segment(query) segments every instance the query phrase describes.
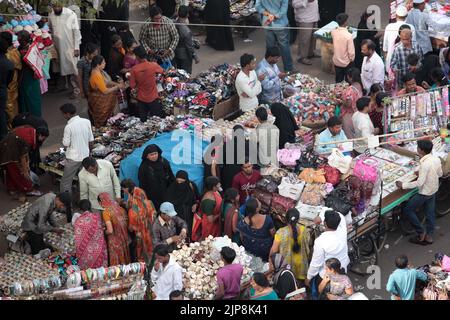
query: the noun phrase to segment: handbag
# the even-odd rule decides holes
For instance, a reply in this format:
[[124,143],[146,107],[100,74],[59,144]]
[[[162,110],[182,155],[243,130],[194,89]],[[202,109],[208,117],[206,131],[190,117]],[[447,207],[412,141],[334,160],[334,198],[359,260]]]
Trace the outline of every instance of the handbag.
[[300,172],[307,168],[311,168],[316,169],[321,165],[326,163],[326,159],[321,157],[314,151],[312,147],[308,147],[301,155],[300,159],[298,161],[297,159],[297,164],[295,170],[295,172]]
[[272,193],[277,192],[278,188],[278,184],[274,181],[276,180],[270,176],[266,176],[268,177],[264,177],[256,183],[256,188]]
[[448,272],[450,272],[450,257],[446,255],[444,255],[444,257],[442,259],[442,270]]
[[272,213],[273,213],[280,216],[284,218],[284,217],[286,213],[289,209],[295,208],[297,201],[293,200],[293,199],[282,196],[276,193],[273,193],[272,196],[271,209]]
[[327,182],[325,176],[325,171],[321,169],[316,170],[311,168],[305,168],[301,173],[298,178],[301,180],[305,181],[307,183],[325,183]]
[[278,160],[281,163],[286,166],[296,166],[298,158],[299,160],[301,156],[301,150],[299,149],[280,149],[282,150],[278,150],[277,154]]
[[281,273],[280,278],[286,272],[290,272],[294,280],[295,286],[295,290],[292,292],[286,295],[286,296],[284,300],[292,300],[296,301],[297,300],[306,300],[307,295],[306,294],[306,288],[298,288],[298,284],[296,279],[293,273],[290,270],[286,270]]
[[353,175],[357,176],[358,177],[363,181],[371,182],[374,183],[377,181],[378,177],[378,161],[372,158],[367,157],[363,157],[360,159],[358,159],[353,170]]
[[281,184],[278,186],[279,194],[285,197],[287,197],[297,201],[300,199],[303,190],[305,185],[305,182],[293,183],[291,183],[289,178],[285,177],[282,180]]
[[305,204],[313,206],[322,206],[324,203],[324,199],[326,195],[326,193],[325,188],[326,188],[325,184],[318,184],[314,183],[316,184],[307,184],[304,189],[301,196],[300,201]]
[[347,186],[348,192],[347,199],[351,202],[353,206],[357,206],[358,204],[361,200],[361,192],[362,182],[358,177],[354,176],[350,176],[347,181]]
[[352,159],[350,156],[344,156],[344,154],[339,150],[335,148],[334,148],[328,158],[328,164],[333,167],[337,169],[343,174],[347,174],[350,170]]
[[252,197],[258,200],[261,204],[261,211],[267,213],[269,213],[271,205],[272,199],[272,193],[267,192],[258,188],[254,190],[252,194]]
[[438,298],[438,294],[437,294],[435,286],[430,282],[427,287],[423,290],[423,294],[422,295],[424,300],[431,300],[431,301],[439,299]]
[[325,172],[325,176],[326,182],[330,183],[334,186],[338,185],[341,179],[341,176],[339,170],[329,165],[323,165],[318,168],[321,169]]
[[325,201],[325,205],[330,208],[331,208],[345,216],[349,213],[353,206],[351,202],[348,199],[348,189],[344,187],[340,187],[335,189],[326,197]]

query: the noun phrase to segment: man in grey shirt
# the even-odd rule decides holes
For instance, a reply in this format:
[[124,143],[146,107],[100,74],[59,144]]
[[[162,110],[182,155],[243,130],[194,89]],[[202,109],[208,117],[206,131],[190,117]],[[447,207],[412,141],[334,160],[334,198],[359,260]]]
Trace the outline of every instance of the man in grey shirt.
[[153,244],[154,248],[160,244],[166,244],[170,246],[171,251],[175,249],[177,244],[184,240],[187,235],[187,225],[185,221],[177,216],[177,212],[176,212],[172,203],[168,202],[163,202],[160,207],[160,214],[154,223],[152,227]]
[[63,231],[57,225],[53,212],[58,209],[64,209],[67,216],[67,221],[70,222],[72,217],[71,212],[71,196],[67,191],[56,195],[50,192],[42,196],[35,201],[28,210],[22,223],[22,228],[27,234],[27,238],[32,250],[32,254],[36,254],[42,250],[48,248],[43,239],[44,233],[49,232],[62,233]]

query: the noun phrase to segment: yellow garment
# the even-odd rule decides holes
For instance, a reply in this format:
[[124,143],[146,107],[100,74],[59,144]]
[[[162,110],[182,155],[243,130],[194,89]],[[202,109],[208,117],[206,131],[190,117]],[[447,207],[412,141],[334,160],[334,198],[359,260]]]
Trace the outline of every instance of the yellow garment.
[[291,267],[291,269],[297,279],[302,280],[306,279],[307,272],[308,268],[308,253],[309,249],[304,246],[304,241],[303,237],[308,236],[304,226],[298,224],[297,228],[298,232],[298,241],[300,244],[300,252],[296,253],[292,252],[292,248],[294,244],[294,240],[292,234],[291,227],[287,226],[280,229],[276,232],[274,239],[279,245],[279,253],[284,257],[286,261]]
[[13,77],[11,81],[8,86],[7,97],[6,113],[8,118],[8,126],[11,127],[12,121],[19,111],[18,108],[18,96],[19,82],[18,84],[19,73],[22,68],[21,56],[19,52],[16,48],[10,48],[6,55],[7,59],[11,61],[14,65],[15,71],[14,69]]
[[307,183],[326,183],[325,174],[324,170],[322,169],[315,170],[311,168],[305,168],[300,174],[298,178],[301,180],[305,181]]

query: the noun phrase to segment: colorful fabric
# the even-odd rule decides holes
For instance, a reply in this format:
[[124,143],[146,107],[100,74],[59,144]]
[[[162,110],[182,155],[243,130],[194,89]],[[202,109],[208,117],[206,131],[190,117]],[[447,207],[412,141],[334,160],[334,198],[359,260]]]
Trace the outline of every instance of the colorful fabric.
[[[363,96],[362,92],[352,85],[343,92],[342,97],[344,104],[342,105],[340,117],[341,117],[342,125],[345,134],[348,139],[354,139],[354,131],[352,119],[352,115],[357,111],[356,104],[357,100]],[[347,106],[347,102],[349,99],[351,102],[351,106]]]
[[132,195],[128,201],[128,213],[129,227],[131,231],[135,232],[136,236],[136,256],[139,262],[143,262],[150,261],[152,256],[153,244],[152,240],[151,227],[153,223],[153,218],[156,211],[152,202],[148,200],[145,193],[142,189],[135,187]]
[[15,71],[14,69],[13,77],[11,81],[8,86],[8,96],[7,100],[6,111],[8,118],[8,123],[10,124],[19,111],[18,105],[19,87],[19,73],[22,68],[21,56],[18,50],[14,48],[10,48],[5,56],[14,64]]
[[[221,234],[221,218],[220,220],[221,213],[222,199],[219,193],[215,192],[214,195],[215,200],[215,205],[212,211],[212,215],[219,218],[212,224],[208,219],[209,214],[203,211],[202,204],[200,210],[202,217],[202,234],[201,238],[202,240],[206,238],[211,235],[214,237],[219,237]],[[201,201],[203,202],[207,201],[211,199],[205,199]]]
[[24,63],[23,66],[19,88],[19,99],[20,113],[29,112],[34,115],[40,117],[41,115],[41,94],[40,81],[34,78],[34,72],[29,66]]
[[[286,263],[290,265],[291,269],[294,274],[296,278],[302,280],[306,278],[308,267],[308,257],[304,253],[301,248],[300,252],[294,253],[292,249],[294,242],[290,225],[278,230],[275,235],[275,240],[280,246],[279,252],[285,259]],[[302,244],[302,239],[305,227],[299,225],[297,229],[298,235],[298,242]]]
[[110,222],[112,223],[113,233],[107,236],[108,251],[109,257],[109,265],[112,266],[123,264],[130,264],[130,255],[128,243],[128,234],[126,214],[125,210],[119,206],[117,202],[113,200],[108,193],[101,193],[99,196],[105,210],[103,212],[103,219],[105,223]]
[[79,261],[79,265],[83,271],[89,268],[107,267],[108,263],[107,248],[101,218],[99,214],[88,212],[84,212],[76,221],[74,227],[74,238],[76,251],[76,255]]
[[223,234],[228,236],[234,242],[240,245],[240,236],[238,231],[234,232],[233,231],[233,224],[237,225],[238,222],[243,219],[243,218],[239,211],[239,208],[231,204],[226,204],[223,209],[222,211],[223,227]]
[[257,295],[255,289],[251,288],[250,291],[250,300],[280,300],[278,296],[275,291],[271,290],[271,291],[265,294],[263,294]]
[[24,193],[31,192],[33,188],[32,187],[32,181],[28,178],[23,175],[19,164],[15,163],[9,163],[5,165],[6,169],[6,187],[7,191],[12,192],[16,192],[24,194]]

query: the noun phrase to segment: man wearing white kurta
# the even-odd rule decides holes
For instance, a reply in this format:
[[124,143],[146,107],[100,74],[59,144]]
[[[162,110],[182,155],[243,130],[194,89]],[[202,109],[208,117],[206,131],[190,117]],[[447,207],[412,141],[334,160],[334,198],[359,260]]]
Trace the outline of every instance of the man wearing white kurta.
[[58,65],[61,76],[68,76],[73,89],[72,98],[78,98],[80,91],[78,84],[77,77],[78,73],[77,64],[80,54],[81,34],[77,16],[76,13],[69,9],[63,7],[60,1],[56,0],[52,5],[53,10],[48,16],[50,28],[52,32],[53,39],[56,50],[58,54]]
[[363,62],[361,70],[361,77],[364,89],[369,93],[372,85],[377,84],[384,86],[385,72],[385,67],[383,61],[376,51],[375,52],[376,47],[375,43],[371,39],[366,39],[362,41],[361,51],[364,56]]
[[240,108],[242,112],[246,112],[257,108],[259,104],[258,101],[258,96],[262,90],[261,81],[265,79],[265,74],[257,75],[255,71],[256,67],[256,61],[253,55],[248,54],[244,54],[240,59],[241,69],[236,79],[235,84],[237,93],[239,96],[239,102]]
[[[367,138],[374,135],[375,131],[374,127],[369,115],[369,110],[370,98],[366,97],[363,97],[357,100],[357,112],[353,113],[352,120],[354,128],[355,138]],[[354,150],[360,154],[364,153],[368,146],[368,139],[362,139],[354,142]]]

